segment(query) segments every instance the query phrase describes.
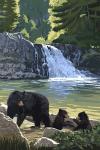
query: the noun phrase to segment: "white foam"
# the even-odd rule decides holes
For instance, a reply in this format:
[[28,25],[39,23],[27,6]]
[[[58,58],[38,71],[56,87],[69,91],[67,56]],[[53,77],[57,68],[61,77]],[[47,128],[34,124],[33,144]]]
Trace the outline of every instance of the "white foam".
[[65,58],[60,50],[53,46],[47,45],[43,45],[43,48],[45,52],[46,58],[48,64],[49,70],[49,77],[52,78],[50,77],[54,78],[56,77],[61,78],[59,77],[63,78],[61,77],[66,78],[66,77],[69,78],[69,77],[72,78],[70,77],[74,78],[72,77],[76,78],[80,78],[85,77],[85,75],[79,71],[79,70],[75,68],[72,62]]

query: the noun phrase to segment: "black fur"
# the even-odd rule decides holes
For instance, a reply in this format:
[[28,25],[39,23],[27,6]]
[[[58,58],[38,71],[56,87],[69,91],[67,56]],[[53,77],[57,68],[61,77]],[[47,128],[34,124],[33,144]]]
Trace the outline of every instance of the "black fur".
[[88,115],[84,112],[80,112],[78,115],[78,119],[76,119],[76,123],[79,125],[74,129],[77,130],[81,130],[79,129],[83,130],[87,130],[85,129],[91,130],[92,128],[91,124],[90,123]]
[[[44,96],[40,94],[36,93],[28,92],[26,92],[15,91],[11,93],[8,99],[7,103],[8,107],[7,111],[7,115],[12,118],[17,114],[17,122],[18,126],[22,126],[20,125],[22,124],[24,120],[27,115],[33,117],[33,122],[34,120],[35,126],[41,127],[40,126],[40,122],[42,121],[46,127],[50,125],[49,112],[49,103],[48,99]],[[20,101],[22,101],[24,105],[25,106],[20,106],[18,105]]]
[[64,124],[64,119],[67,117],[65,116],[69,116],[68,115],[67,111],[60,109],[59,110],[59,111],[53,123],[52,127],[60,130],[63,128]]

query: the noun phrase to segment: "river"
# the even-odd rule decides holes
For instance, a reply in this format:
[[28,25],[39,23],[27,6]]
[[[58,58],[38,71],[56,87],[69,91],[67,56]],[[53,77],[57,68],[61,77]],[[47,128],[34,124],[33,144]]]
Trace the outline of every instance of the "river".
[[69,112],[69,116],[74,117],[76,117],[78,113],[85,110],[91,119],[99,120],[100,122],[100,78],[92,78],[86,77],[88,78],[83,77],[85,78],[51,78],[47,80],[0,80],[0,101],[6,103],[7,99],[7,98],[12,91],[16,90],[37,92],[42,94],[46,96],[49,100],[50,104],[50,113],[57,113],[59,108],[61,108],[65,109]]

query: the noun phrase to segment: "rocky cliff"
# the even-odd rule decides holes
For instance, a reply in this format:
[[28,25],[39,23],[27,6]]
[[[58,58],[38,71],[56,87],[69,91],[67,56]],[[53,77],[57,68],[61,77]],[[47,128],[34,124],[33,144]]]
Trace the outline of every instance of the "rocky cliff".
[[0,33],[0,78],[5,79],[12,79],[31,78],[47,78],[48,76],[48,70],[43,68],[46,68],[46,60],[43,55],[42,49],[42,45],[34,45],[30,42],[23,38],[21,34],[19,33],[13,33],[15,34],[7,33]]

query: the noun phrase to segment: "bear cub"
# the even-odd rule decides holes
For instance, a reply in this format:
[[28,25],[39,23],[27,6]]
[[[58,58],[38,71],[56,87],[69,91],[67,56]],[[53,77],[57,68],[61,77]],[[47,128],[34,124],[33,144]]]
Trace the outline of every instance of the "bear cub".
[[[73,130],[80,130],[80,129],[84,131],[86,129],[91,130],[92,128],[91,124],[90,123],[88,115],[83,111],[84,112],[81,112],[78,114],[78,118],[74,120],[75,122],[79,125]],[[76,120],[77,121],[75,121],[75,120]]]
[[64,124],[65,117],[66,119],[68,116],[68,114],[66,110],[60,109],[59,110],[59,111],[56,117],[55,118],[54,123],[53,121],[52,127],[60,130],[63,128]]

